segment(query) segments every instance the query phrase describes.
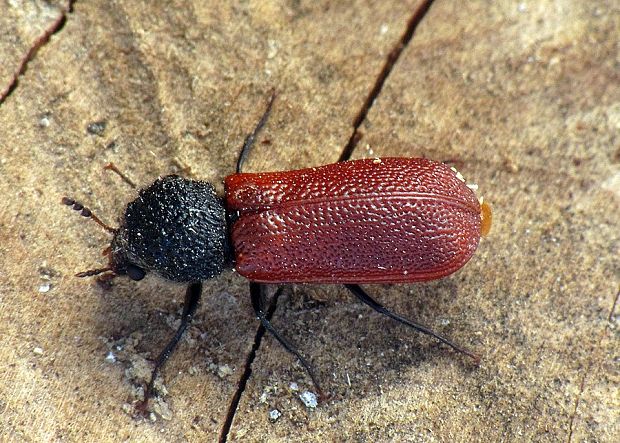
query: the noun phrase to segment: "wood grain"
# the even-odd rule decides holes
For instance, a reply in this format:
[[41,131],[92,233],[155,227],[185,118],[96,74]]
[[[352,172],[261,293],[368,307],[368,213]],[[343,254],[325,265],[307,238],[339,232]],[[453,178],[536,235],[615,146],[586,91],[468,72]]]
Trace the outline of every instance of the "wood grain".
[[[332,399],[314,409],[304,406],[298,394],[313,387],[301,367],[270,337],[261,342],[227,440],[232,441],[615,441],[620,433],[617,316],[620,184],[618,42],[620,13],[615,1],[465,2],[433,1],[409,41],[398,51],[420,1],[112,2],[97,0],[75,3],[63,23],[37,51],[0,106],[0,382],[0,441],[216,441],[257,334],[245,280],[232,272],[205,284],[205,297],[189,335],[163,373],[168,395],[156,405],[155,421],[132,418],[130,405],[151,359],[174,332],[185,288],[150,277],[139,283],[118,280],[110,291],[72,274],[100,264],[108,235],[60,205],[61,196],[70,195],[86,203],[111,225],[136,192],[101,168],[111,161],[142,186],[162,174],[180,172],[213,182],[220,191],[245,137],[261,115],[272,87],[279,91],[273,114],[246,166],[252,171],[283,170],[335,162],[354,133],[354,124],[391,55],[400,52],[358,128],[353,156],[422,156],[454,163],[493,206],[496,223],[470,263],[455,275],[435,283],[365,288],[395,311],[419,320],[484,355],[480,368],[441,346],[369,311],[336,286],[297,286],[281,295],[273,323],[311,359]],[[6,1],[0,21],[0,90],[7,88],[29,48],[62,11],[54,2]],[[269,413],[277,409],[282,415],[272,423]]]

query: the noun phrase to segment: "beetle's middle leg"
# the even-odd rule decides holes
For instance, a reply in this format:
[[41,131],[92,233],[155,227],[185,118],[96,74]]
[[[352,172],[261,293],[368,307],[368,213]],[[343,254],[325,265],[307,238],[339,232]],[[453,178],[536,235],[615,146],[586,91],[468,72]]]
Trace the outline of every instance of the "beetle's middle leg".
[[302,356],[291,343],[282,336],[280,334],[272,325],[267,317],[264,306],[265,293],[264,295],[265,285],[254,282],[250,282],[250,289],[252,305],[257,316],[266,330],[271,333],[282,346],[289,352],[295,356],[307,372],[316,388],[320,398],[326,398],[315,374],[311,366]]

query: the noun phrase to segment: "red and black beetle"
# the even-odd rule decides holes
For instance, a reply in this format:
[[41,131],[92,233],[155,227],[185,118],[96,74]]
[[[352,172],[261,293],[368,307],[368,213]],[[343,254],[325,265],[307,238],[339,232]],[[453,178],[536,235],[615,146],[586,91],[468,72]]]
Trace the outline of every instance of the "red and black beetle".
[[225,197],[220,199],[210,183],[170,175],[160,178],[139,192],[138,198],[128,204],[119,228],[111,228],[103,223],[81,204],[70,198],[63,198],[63,203],[92,218],[114,235],[107,252],[109,266],[76,274],[81,277],[105,273],[108,279],[121,274],[140,281],[148,271],[173,281],[188,283],[182,321],[174,337],[157,358],[145,396],[147,401],[157,374],[176,346],[195,313],[202,291],[201,281],[212,278],[231,266],[250,280],[252,303],[258,318],[283,346],[301,361],[320,393],[319,384],[309,364],[270,324],[263,307],[263,283],[342,283],[363,302],[379,312],[419,331],[433,336],[460,352],[478,360],[476,355],[421,325],[391,312],[368,295],[358,283],[396,283],[426,281],[441,278],[458,270],[472,257],[481,237],[490,229],[491,215],[489,206],[479,201],[458,172],[442,163],[421,158],[390,158],[357,160],[292,171],[261,173],[241,173],[243,162],[256,136],[267,120],[273,100],[273,96],[262,118],[245,142],[237,164],[237,173],[225,178]]

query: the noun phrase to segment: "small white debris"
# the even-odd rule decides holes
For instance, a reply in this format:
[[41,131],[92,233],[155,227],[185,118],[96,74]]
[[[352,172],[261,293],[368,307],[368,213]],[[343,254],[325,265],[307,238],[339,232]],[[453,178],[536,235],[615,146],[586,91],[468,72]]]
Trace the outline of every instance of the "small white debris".
[[517,8],[519,12],[521,12],[522,13],[527,11],[527,7],[526,3],[522,2],[520,3],[519,3]]
[[45,128],[49,126],[50,124],[50,120],[48,115],[43,115],[39,120],[38,124],[39,124],[40,127]]
[[267,403],[267,394],[268,393],[264,392],[260,395],[259,400],[259,402],[262,403]]
[[154,414],[155,418],[160,417],[164,420],[169,421],[172,419],[173,415],[167,403],[158,399],[157,401],[153,402],[153,409],[152,414]]
[[218,367],[218,376],[221,378],[232,375],[234,373],[233,369],[228,365],[226,364]]
[[299,389],[298,384],[295,382],[291,382],[289,386],[289,388],[293,391],[298,391]]
[[275,422],[276,421],[281,417],[282,413],[277,409],[274,409],[269,412],[269,419],[271,422]]
[[34,347],[33,349],[33,353],[37,355],[43,355],[44,352],[42,348],[38,347]]
[[38,291],[40,292],[38,293],[46,293],[50,291],[51,287],[51,283],[47,282],[40,284]]
[[318,403],[316,394],[313,393],[309,391],[304,391],[299,397],[306,407],[311,408],[313,409],[317,407]]
[[106,362],[111,363],[115,363],[116,361],[116,357],[114,353],[110,351],[106,356],[105,359]]
[[452,170],[455,174],[458,179],[465,183],[466,181],[462,174],[453,166],[450,166],[450,170]]
[[124,403],[121,407],[124,412],[129,415],[132,415],[134,411],[134,409],[132,405],[128,403]]
[[470,189],[475,192],[476,191],[478,190],[479,186],[476,184],[466,184],[466,186]]
[[380,35],[384,35],[388,32],[389,28],[390,27],[386,24],[382,24],[380,27]]
[[377,157],[378,158],[374,158],[373,161],[374,164],[381,164],[382,162],[382,160],[381,159]]
[[271,59],[275,58],[278,53],[280,44],[275,40],[268,40],[268,46],[267,59]]

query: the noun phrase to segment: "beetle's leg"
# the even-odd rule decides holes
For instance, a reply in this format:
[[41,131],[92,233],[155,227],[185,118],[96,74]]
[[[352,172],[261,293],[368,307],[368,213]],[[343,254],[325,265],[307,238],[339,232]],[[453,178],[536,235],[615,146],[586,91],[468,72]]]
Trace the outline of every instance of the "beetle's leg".
[[202,282],[193,282],[188,285],[186,292],[181,322],[174,336],[161,352],[155,361],[155,365],[152,371],[150,380],[146,388],[143,402],[137,407],[144,410],[150,397],[155,394],[154,383],[161,369],[174,351],[188,326],[190,325],[199,303],[202,291]]
[[316,388],[320,398],[325,399],[326,397],[316,377],[312,368],[290,342],[280,335],[270,322],[266,314],[264,307],[264,291],[265,285],[258,283],[250,282],[250,289],[252,305],[255,311],[257,317],[261,322],[263,327],[274,336],[279,343],[289,352],[295,356],[307,372]]
[[254,142],[256,137],[261,130],[264,126],[267,121],[270,114],[271,109],[276,96],[275,90],[272,90],[271,95],[266,108],[261,118],[252,132],[247,136],[245,140],[237,161],[236,173],[241,173],[242,168],[245,161]]
[[476,364],[480,364],[480,357],[472,352],[458,345],[446,338],[436,333],[429,328],[419,323],[407,319],[390,311],[367,294],[359,285],[353,284],[345,284],[345,287],[351,291],[358,299],[378,312],[391,318],[422,333],[432,336],[445,344],[451,347],[458,352],[462,353],[472,358]]

